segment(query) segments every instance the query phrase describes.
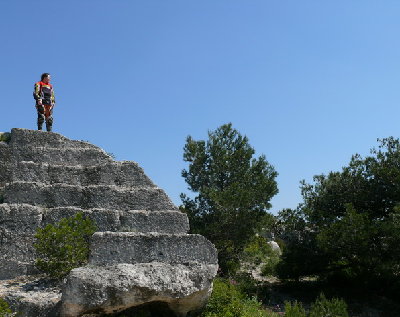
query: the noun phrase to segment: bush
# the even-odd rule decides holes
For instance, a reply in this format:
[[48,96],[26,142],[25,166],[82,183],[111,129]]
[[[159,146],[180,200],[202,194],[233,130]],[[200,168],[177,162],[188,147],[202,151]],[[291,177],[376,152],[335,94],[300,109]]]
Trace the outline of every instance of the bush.
[[16,313],[13,313],[9,306],[9,305],[4,299],[0,298],[0,317],[11,317],[16,316]]
[[89,253],[89,237],[96,231],[96,227],[91,219],[83,217],[83,213],[79,213],[72,217],[64,218],[58,223],[54,225],[49,224],[44,228],[39,228],[35,236],[37,242],[33,245],[36,249],[37,255],[36,265],[38,269],[46,273],[51,277],[57,278],[61,278],[66,275],[74,268],[84,265],[87,261]]
[[309,317],[326,317],[330,316],[335,317],[349,317],[347,310],[347,306],[344,300],[334,298],[331,300],[326,299],[326,298],[322,292],[319,297],[311,307],[310,314],[309,312]]
[[244,249],[242,257],[242,261],[246,262],[251,265],[258,265],[262,264],[261,272],[263,276],[276,275],[276,267],[280,260],[280,256],[279,251],[273,250],[271,246],[264,237],[260,236],[254,236],[249,242]]
[[285,302],[285,317],[305,317],[307,316],[306,312],[301,303],[298,303],[297,301],[293,303],[293,304],[289,302]]
[[277,267],[280,262],[280,258],[279,253],[276,252],[276,255],[269,257],[263,265],[261,271],[261,275],[264,276],[276,276],[277,274]]
[[347,310],[347,305],[343,300],[335,298],[328,300],[322,292],[311,306],[309,313],[307,314],[301,303],[295,302],[293,304],[289,302],[285,302],[285,317],[349,317]]
[[212,294],[204,311],[202,312],[201,317],[268,317],[277,316],[273,313],[270,313],[263,309],[260,302],[259,303],[255,297],[249,299],[245,294],[240,291],[239,287],[226,280],[220,278],[214,279],[214,286]]
[[239,272],[234,275],[232,283],[233,283],[237,286],[239,291],[244,294],[245,294],[249,297],[254,297],[254,296],[258,297],[259,294],[258,294],[261,288],[261,284],[259,281],[255,280],[251,273],[249,272]]
[[246,260],[257,265],[261,264],[261,263],[266,261],[273,253],[274,252],[271,247],[267,242],[265,238],[261,236],[255,236],[251,238],[249,242],[245,247],[243,251],[243,260]]

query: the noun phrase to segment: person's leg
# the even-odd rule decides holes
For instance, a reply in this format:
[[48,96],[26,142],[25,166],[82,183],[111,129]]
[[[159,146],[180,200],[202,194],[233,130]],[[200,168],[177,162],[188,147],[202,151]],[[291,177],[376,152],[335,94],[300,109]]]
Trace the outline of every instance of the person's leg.
[[38,116],[37,121],[38,130],[42,130],[42,127],[45,120],[44,107],[43,105],[37,105],[36,108],[37,108],[37,112]]
[[54,117],[49,117],[46,121],[46,129],[48,132],[52,132],[53,118]]
[[53,119],[52,114],[52,110],[50,110],[51,106],[52,105],[45,105],[45,113],[46,129],[49,133],[50,132],[52,131]]

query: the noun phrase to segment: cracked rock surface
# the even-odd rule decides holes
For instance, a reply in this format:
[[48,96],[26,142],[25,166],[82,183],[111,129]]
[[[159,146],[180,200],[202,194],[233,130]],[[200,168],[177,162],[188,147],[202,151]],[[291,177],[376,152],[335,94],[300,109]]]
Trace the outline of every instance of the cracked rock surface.
[[[5,298],[14,310],[20,312],[20,316],[39,317],[61,316],[65,317],[92,316],[124,311],[136,306],[160,302],[175,316],[184,317],[189,312],[201,309],[205,304],[212,289],[212,281],[217,271],[217,253],[215,247],[202,236],[187,234],[189,226],[187,215],[180,212],[163,190],[152,182],[137,163],[128,161],[116,162],[103,150],[87,142],[71,140],[59,134],[25,129],[12,129],[11,133],[4,134],[0,141],[0,297]],[[80,212],[94,220],[99,231],[91,237],[89,265],[72,270],[62,283],[58,284],[45,279],[35,268],[34,234],[38,228],[73,215]]]

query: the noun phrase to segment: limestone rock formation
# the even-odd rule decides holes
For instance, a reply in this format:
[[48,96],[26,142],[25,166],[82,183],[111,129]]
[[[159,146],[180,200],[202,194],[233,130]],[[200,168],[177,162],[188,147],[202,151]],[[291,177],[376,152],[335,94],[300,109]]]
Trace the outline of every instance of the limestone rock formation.
[[[125,161],[117,162],[101,149],[86,142],[70,140],[58,134],[22,129],[12,129],[11,134],[1,137],[0,145],[0,297],[4,297],[25,316],[55,316],[74,317],[90,313],[94,314],[119,312],[132,307],[153,302],[163,303],[177,316],[185,316],[189,312],[199,309],[205,304],[212,288],[212,282],[217,270],[217,256],[215,247],[202,236],[187,234],[189,227],[187,216],[179,211],[162,189],[158,188],[144,173],[137,163]],[[95,221],[99,231],[91,237],[89,265],[72,270],[62,287],[62,294],[53,289],[49,294],[46,288],[40,294],[41,302],[35,306],[35,300],[28,294],[21,294],[26,287],[20,280],[38,273],[34,265],[35,251],[33,247],[34,235],[38,227],[42,227],[49,223],[53,223],[81,211]],[[13,284],[10,279],[19,280]]]

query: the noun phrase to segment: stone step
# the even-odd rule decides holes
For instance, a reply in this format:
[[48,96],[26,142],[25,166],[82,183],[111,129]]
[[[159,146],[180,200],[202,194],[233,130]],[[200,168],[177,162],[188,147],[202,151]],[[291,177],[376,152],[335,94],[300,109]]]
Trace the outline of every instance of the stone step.
[[10,145],[16,148],[23,148],[31,146],[43,147],[58,148],[84,148],[101,149],[94,145],[84,141],[75,140],[71,140],[60,134],[52,132],[51,133],[43,131],[15,128],[11,130],[11,136]]
[[189,228],[188,218],[186,214],[176,210],[153,211],[139,210],[118,211],[103,209],[92,209],[86,210],[81,208],[73,207],[44,208],[27,204],[0,204],[0,242],[1,240],[1,232],[15,232],[18,234],[27,234],[34,235],[37,229],[48,224],[53,224],[59,222],[62,218],[71,217],[81,212],[86,216],[93,220],[96,224],[98,231],[120,231],[143,232],[151,232],[183,234],[188,232]]
[[3,203],[5,204],[0,204],[0,232],[14,232],[17,234],[34,234],[38,227],[42,226],[43,216],[45,210],[39,207],[26,204],[7,204]]
[[89,264],[96,265],[111,265],[121,263],[127,263],[131,264],[140,263],[159,262],[173,264],[200,263],[207,264],[217,264],[217,251],[213,244],[204,237],[196,234],[172,234],[150,233],[114,232],[97,232],[91,237],[90,244],[90,251]]
[[[60,316],[61,296],[61,288],[62,282],[58,282],[47,279],[43,279],[43,275],[37,276],[21,276],[15,279],[4,280],[0,281],[0,298],[2,298],[8,302],[13,312],[18,312],[16,315],[12,314],[6,314],[1,316],[35,317],[51,317]],[[12,266],[9,267],[12,271]]]
[[128,161],[118,162],[111,162],[94,166],[85,166],[77,165],[73,166],[61,165],[56,165],[45,163],[35,163],[31,161],[27,162],[18,162],[13,170],[12,177],[12,181],[36,182],[46,184],[53,184],[60,183],[70,185],[86,186],[91,185],[111,185],[129,187],[156,187],[152,181],[146,176],[143,170],[137,163]]
[[65,147],[63,148],[57,148],[45,146],[41,147],[37,146],[27,146],[23,147],[12,147],[11,162],[31,161],[37,163],[47,163],[57,165],[77,165],[90,166],[112,162],[114,160],[105,152],[98,148],[78,148],[80,147],[72,148]]
[[[3,280],[11,279],[22,276],[26,275],[37,274],[39,273],[34,264],[34,261],[28,262],[20,261],[15,259],[11,257],[6,257],[0,254],[0,281]],[[1,298],[1,293],[0,296]]]
[[13,182],[5,186],[4,199],[4,203],[8,203],[12,204],[19,203],[24,203],[48,208],[61,207],[79,207],[85,209],[101,208],[115,210],[177,210],[177,208],[172,202],[163,190],[157,187],[148,187],[126,188],[109,185],[77,186],[60,184],[46,185],[30,182]]
[[[81,212],[95,222],[98,230],[105,231],[159,232],[173,234],[171,233],[183,234],[189,231],[189,225],[187,215],[178,211],[145,211],[141,210],[115,211],[100,209],[84,210],[79,208],[69,207],[52,208],[48,209],[26,204],[0,204],[0,279],[12,278],[16,276],[34,272],[35,250],[33,246],[34,236],[38,228],[51,224],[57,223],[63,218],[74,216],[76,213]],[[9,269],[14,266],[14,270]]]
[[73,207],[60,207],[49,209],[43,216],[43,225],[50,223],[55,223],[59,221],[63,218],[70,217],[81,211],[86,216],[95,221],[98,231],[119,231],[140,232],[144,233],[151,232],[155,232],[173,234],[183,234],[189,232],[189,222],[186,214],[176,210],[154,211],[139,210],[115,211],[104,209],[95,209],[85,210]]
[[23,263],[31,262],[31,264],[34,264],[35,254],[35,250],[33,244],[34,238],[34,234],[17,234],[14,232],[1,229],[0,232],[0,266],[3,266],[3,262],[12,261],[25,262]]

